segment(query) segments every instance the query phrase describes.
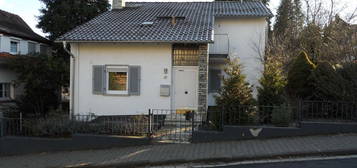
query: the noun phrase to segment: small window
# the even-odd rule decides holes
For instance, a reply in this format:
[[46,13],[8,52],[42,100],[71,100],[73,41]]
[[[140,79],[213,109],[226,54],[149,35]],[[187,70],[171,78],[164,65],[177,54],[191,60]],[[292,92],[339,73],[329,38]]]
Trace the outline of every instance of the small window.
[[48,47],[44,45],[40,45],[40,54],[47,54],[47,51]]
[[198,66],[199,54],[199,49],[198,45],[192,44],[174,44],[173,47],[173,66]]
[[9,99],[10,99],[10,83],[0,83],[0,100]]
[[107,80],[107,93],[110,94],[128,94],[128,67],[126,66],[107,66],[106,70]]
[[30,42],[28,42],[28,53],[31,54],[36,53],[36,43]]
[[144,22],[142,22],[142,25],[145,26],[150,26],[154,24],[154,22],[148,21]]
[[218,92],[221,87],[221,81],[222,83],[221,74],[221,70],[217,69],[209,69],[209,78],[208,89],[209,93],[214,93]]
[[10,44],[10,52],[13,54],[17,54],[18,53],[19,43],[20,42],[15,41],[11,41]]

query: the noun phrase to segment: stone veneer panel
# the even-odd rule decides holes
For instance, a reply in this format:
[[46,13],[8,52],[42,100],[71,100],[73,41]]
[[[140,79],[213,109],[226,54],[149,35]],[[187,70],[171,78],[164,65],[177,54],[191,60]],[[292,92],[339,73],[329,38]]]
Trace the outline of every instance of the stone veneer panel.
[[206,118],[207,106],[208,86],[208,65],[209,61],[208,48],[208,44],[200,44],[199,47],[199,77],[198,96],[198,113],[201,114],[203,122]]

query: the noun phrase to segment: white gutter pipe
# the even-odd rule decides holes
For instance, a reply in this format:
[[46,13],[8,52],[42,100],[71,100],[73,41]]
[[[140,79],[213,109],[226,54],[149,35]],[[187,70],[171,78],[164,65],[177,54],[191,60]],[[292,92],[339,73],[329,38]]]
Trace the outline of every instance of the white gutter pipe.
[[70,82],[71,82],[70,91],[70,110],[69,108],[70,114],[70,118],[71,120],[74,114],[74,94],[75,78],[75,67],[76,69],[75,62],[75,57],[67,48],[67,42],[65,41],[61,42],[63,43],[63,47],[66,52],[71,56],[72,60],[72,78]]

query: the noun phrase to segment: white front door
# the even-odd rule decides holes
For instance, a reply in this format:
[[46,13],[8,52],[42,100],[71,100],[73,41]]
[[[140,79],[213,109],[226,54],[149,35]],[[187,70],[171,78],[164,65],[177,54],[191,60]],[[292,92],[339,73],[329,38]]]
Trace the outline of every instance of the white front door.
[[174,109],[197,109],[198,95],[198,67],[184,66],[182,67],[174,67],[173,70],[173,89],[174,93],[173,100],[173,105]]

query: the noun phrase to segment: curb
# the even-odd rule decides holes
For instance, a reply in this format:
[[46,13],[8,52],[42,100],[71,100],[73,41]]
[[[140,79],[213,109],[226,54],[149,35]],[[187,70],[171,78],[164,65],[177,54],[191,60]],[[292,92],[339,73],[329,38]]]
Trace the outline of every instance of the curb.
[[308,152],[304,153],[288,154],[281,154],[273,155],[265,154],[261,156],[255,157],[238,157],[234,158],[228,157],[224,157],[208,158],[196,160],[190,160],[174,159],[165,161],[155,162],[145,161],[141,161],[129,163],[119,163],[95,165],[89,165],[74,167],[72,168],[103,168],[130,167],[153,166],[174,165],[178,164],[191,163],[201,163],[224,162],[231,162],[250,161],[254,161],[270,159],[278,159],[296,157],[302,157],[325,156],[339,156],[352,155],[357,154],[357,149],[353,149],[355,150],[343,150],[345,151],[336,150],[321,152]]

